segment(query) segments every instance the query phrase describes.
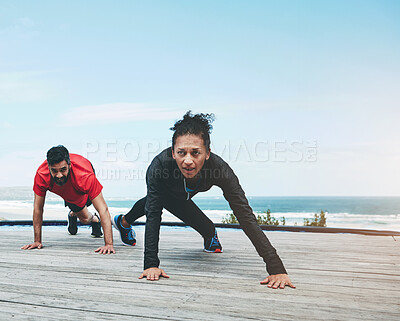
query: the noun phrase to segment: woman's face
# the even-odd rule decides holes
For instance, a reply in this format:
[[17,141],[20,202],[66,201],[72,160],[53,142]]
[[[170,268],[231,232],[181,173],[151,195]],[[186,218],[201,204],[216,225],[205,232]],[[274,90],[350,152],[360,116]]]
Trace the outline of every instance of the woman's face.
[[172,155],[185,178],[190,179],[195,178],[204,165],[205,160],[208,160],[210,156],[210,149],[207,150],[201,135],[187,134],[189,135],[178,136],[176,139],[174,148],[172,151]]

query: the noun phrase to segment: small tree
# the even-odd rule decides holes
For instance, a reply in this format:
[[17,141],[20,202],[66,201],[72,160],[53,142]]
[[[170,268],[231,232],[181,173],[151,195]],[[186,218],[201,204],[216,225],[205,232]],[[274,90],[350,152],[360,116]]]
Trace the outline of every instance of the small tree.
[[304,218],[304,226],[313,226],[326,227],[326,211],[325,213],[322,209],[321,212],[318,216],[318,214],[314,214],[314,219],[312,220]]
[[257,218],[257,220],[258,224],[263,225],[279,225],[279,221],[272,216],[271,217],[271,212],[269,208],[263,215],[258,214],[256,218]]
[[[256,217],[257,223],[260,225],[275,225],[275,226],[279,225],[279,220],[272,216],[269,208],[265,213],[266,214],[257,214]],[[227,214],[223,217],[222,222],[224,224],[237,224],[239,223],[236,217],[233,213],[228,213],[230,214]],[[286,221],[284,216],[281,219],[282,225],[285,225]]]
[[226,214],[224,218],[222,219],[222,223],[225,224],[238,224],[238,221],[236,217],[233,213],[228,213],[230,214]]

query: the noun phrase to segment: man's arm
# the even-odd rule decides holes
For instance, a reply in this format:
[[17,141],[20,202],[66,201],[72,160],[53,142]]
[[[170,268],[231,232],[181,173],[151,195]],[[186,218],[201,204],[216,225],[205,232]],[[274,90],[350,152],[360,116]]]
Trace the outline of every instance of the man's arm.
[[45,196],[40,196],[35,193],[34,194],[34,205],[33,216],[34,238],[34,243],[23,246],[21,249],[32,249],[36,248],[41,249],[42,247],[42,227],[43,215],[43,211],[45,200]]
[[95,251],[101,254],[108,254],[115,253],[113,246],[113,238],[111,220],[110,214],[106,203],[101,192],[100,194],[92,200],[93,205],[97,211],[99,213],[102,227],[104,232],[104,236],[105,246],[97,248]]

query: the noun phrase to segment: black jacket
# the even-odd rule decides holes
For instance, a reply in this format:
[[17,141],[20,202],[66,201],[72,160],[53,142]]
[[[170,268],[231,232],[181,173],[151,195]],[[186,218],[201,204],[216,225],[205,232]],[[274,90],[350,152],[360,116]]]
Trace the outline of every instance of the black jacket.
[[245,233],[249,238],[264,261],[269,274],[276,274],[287,273],[275,249],[259,226],[243,190],[240,185],[237,177],[227,163],[220,157],[212,153],[204,165],[200,172],[202,178],[200,184],[194,192],[189,193],[185,190],[184,183],[184,178],[172,156],[172,152],[171,147],[166,149],[154,158],[148,169],[146,174],[147,192],[147,201],[145,207],[145,212],[147,217],[145,233],[145,248],[144,269],[152,267],[158,267],[160,262],[158,256],[159,231],[163,206],[163,198],[170,198],[183,201],[191,198],[199,192],[208,191],[211,187],[215,185],[221,188],[224,196]]

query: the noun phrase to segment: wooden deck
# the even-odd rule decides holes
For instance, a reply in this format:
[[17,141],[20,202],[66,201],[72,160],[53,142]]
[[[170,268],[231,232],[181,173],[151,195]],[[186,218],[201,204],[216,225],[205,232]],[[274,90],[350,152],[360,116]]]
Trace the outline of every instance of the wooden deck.
[[114,230],[116,254],[105,256],[94,253],[94,249],[103,243],[103,239],[91,239],[89,229],[81,228],[77,236],[67,235],[65,228],[44,227],[44,248],[40,250],[22,251],[19,246],[32,242],[32,228],[17,229],[4,227],[0,228],[0,320],[225,320],[400,320],[400,237],[337,234],[278,232],[266,232],[271,241],[277,249],[297,289],[274,290],[258,284],[266,276],[265,265],[241,230],[219,229],[219,237],[224,249],[224,254],[209,254],[202,252],[202,238],[190,228],[161,227],[160,256],[162,266],[171,278],[153,282],[138,279],[143,267],[143,226],[138,226],[138,245],[132,248],[123,246]]

